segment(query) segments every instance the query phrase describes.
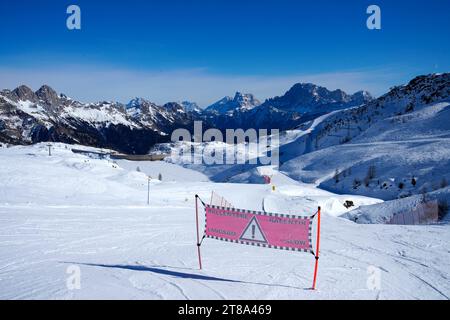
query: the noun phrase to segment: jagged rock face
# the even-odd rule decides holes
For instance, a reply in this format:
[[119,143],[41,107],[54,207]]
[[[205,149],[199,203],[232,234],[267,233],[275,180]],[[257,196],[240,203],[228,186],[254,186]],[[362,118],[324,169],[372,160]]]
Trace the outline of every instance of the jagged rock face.
[[184,113],[184,107],[179,104],[174,102],[170,102],[165,104],[162,107],[171,112],[175,112]]
[[36,96],[43,102],[48,106],[56,106],[60,103],[58,95],[50,86],[44,85],[37,91],[36,92]]
[[12,91],[10,95],[11,99],[15,101],[20,101],[18,100],[25,101],[30,101],[35,102],[37,101],[37,97],[33,91],[28,87],[24,85],[21,85]]
[[206,108],[206,112],[213,113],[221,115],[232,112],[237,111],[250,110],[257,106],[261,104],[259,100],[258,100],[251,94],[244,94],[236,91],[234,98],[227,96]]
[[244,109],[249,110],[260,105],[262,103],[257,99],[255,98],[253,94],[243,94],[239,92],[237,92],[233,100],[237,105],[240,109]]
[[199,113],[202,111],[200,107],[196,104],[198,103],[187,101],[183,101],[179,103],[184,109],[185,112],[195,112]]
[[263,106],[270,106],[284,110],[295,110],[301,113],[303,112],[320,111],[320,109],[327,109],[327,111],[333,111],[329,109],[337,109],[351,105],[355,105],[360,102],[365,103],[372,99],[370,95],[365,95],[361,92],[359,92],[354,95],[350,95],[341,90],[337,90],[331,91],[323,87],[308,83],[309,84],[296,84],[283,96],[267,100]]
[[436,74],[419,76],[410,81],[406,86],[399,86],[395,87],[388,93],[380,98],[381,102],[392,99],[406,98],[412,101],[409,102],[417,102],[421,101],[425,103],[429,103],[443,98],[447,98],[450,94],[450,73],[443,74]]
[[151,102],[141,98],[136,98],[132,100],[126,105],[126,107],[127,111],[135,117],[138,117],[142,115],[142,114],[146,115],[150,114],[153,110],[158,110],[158,106],[155,104]]
[[356,103],[354,104],[361,105],[367,103],[373,100],[375,100],[374,99],[369,92],[365,91],[359,91],[354,94],[353,93],[352,100]]

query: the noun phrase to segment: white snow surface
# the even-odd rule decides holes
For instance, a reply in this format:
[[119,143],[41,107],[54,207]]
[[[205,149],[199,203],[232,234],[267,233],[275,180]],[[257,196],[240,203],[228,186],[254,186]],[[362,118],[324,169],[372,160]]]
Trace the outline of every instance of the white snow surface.
[[[47,144],[0,149],[0,299],[267,299],[448,299],[450,295],[450,225],[408,226],[382,225],[360,225],[336,216],[346,212],[342,204],[344,200],[353,200],[357,206],[382,202],[377,199],[351,195],[337,195],[317,188],[315,184],[299,183],[270,167],[260,168],[258,172],[272,175],[276,190],[272,191],[272,185],[254,184],[214,183],[203,174],[165,162],[133,162],[91,158],[84,155],[71,153],[70,146],[53,143],[52,156],[48,156]],[[197,264],[194,194],[198,194],[206,202],[213,190],[238,207],[261,211],[263,204],[266,211],[312,216],[319,205],[323,207],[320,258],[317,291],[310,290],[315,258],[310,254],[260,248],[205,239],[201,248],[204,268],[200,271]],[[81,273],[80,290],[70,290],[66,285],[70,276],[67,272],[69,266],[79,266]],[[369,278],[368,269],[371,265],[380,269],[381,287],[374,290],[367,285]],[[150,205],[147,205],[147,175],[155,176],[161,172],[163,181],[151,180]]]

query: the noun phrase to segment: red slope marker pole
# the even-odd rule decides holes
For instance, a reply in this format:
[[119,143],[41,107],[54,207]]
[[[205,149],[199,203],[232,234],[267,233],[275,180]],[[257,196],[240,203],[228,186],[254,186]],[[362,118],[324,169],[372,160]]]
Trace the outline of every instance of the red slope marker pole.
[[314,277],[313,281],[312,290],[315,290],[316,288],[316,283],[318,267],[319,254],[320,244],[320,232],[321,212],[321,207],[319,207],[318,210],[318,216],[317,235],[316,249],[315,260]]
[[202,270],[202,266],[200,248],[199,232],[198,217],[198,195],[195,196],[196,214],[196,221],[197,239],[197,248],[199,265],[199,269]]

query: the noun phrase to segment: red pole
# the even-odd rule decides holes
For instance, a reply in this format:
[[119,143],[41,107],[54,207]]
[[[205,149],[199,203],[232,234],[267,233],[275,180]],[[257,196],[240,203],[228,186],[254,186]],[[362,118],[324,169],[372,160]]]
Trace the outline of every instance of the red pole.
[[196,212],[196,221],[197,239],[197,247],[199,266],[200,271],[202,268],[201,256],[200,249],[199,231],[198,216],[198,196],[197,194],[195,198]]
[[318,216],[317,235],[316,248],[315,261],[314,276],[312,290],[315,290],[316,288],[316,283],[318,267],[319,254],[320,244],[320,231],[321,213],[321,209],[319,206],[318,211]]

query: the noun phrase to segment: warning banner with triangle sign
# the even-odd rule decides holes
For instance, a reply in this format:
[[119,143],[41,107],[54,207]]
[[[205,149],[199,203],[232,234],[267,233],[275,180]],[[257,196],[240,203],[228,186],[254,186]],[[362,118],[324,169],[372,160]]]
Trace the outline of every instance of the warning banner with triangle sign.
[[255,215],[250,221],[249,223],[242,234],[239,239],[243,241],[253,241],[267,244],[267,241],[265,236],[260,226],[256,217]]
[[[312,253],[315,257],[314,273],[312,289],[314,290],[316,286],[320,246],[320,229],[321,209],[319,206],[317,212],[310,216],[299,216],[295,215],[253,211],[220,206],[208,205],[196,195],[195,205],[197,236],[197,251],[200,271],[202,268],[202,264],[200,248],[205,237],[233,243],[238,243],[248,245],[293,251],[299,251]],[[205,209],[205,231],[203,236],[200,241],[199,227],[198,202],[202,203]],[[312,240],[312,224],[317,215],[316,242],[314,251]]]
[[231,208],[227,208],[209,205],[205,205],[206,216],[205,233],[206,237],[212,238],[224,241],[233,242],[250,245],[281,249],[311,252],[312,250],[311,232],[312,226],[312,216],[305,217],[253,211]]

